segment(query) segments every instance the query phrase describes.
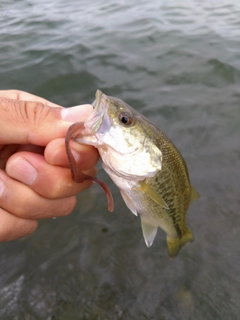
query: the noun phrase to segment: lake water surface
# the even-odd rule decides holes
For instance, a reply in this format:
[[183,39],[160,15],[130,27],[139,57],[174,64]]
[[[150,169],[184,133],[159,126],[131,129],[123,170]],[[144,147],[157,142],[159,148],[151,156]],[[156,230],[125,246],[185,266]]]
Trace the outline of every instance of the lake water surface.
[[21,89],[41,96],[67,107],[83,103],[92,103],[97,88],[108,94],[121,98],[148,117],[172,139],[187,161],[192,183],[201,195],[200,199],[192,204],[188,213],[188,224],[194,234],[194,242],[183,248],[175,260],[168,259],[164,232],[159,231],[153,246],[149,249],[144,244],[139,221],[125,206],[117,189],[101,169],[98,176],[112,188],[115,201],[115,212],[108,213],[106,199],[99,185],[79,194],[78,206],[70,216],[53,220],[42,221],[37,231],[30,237],[0,245],[0,319],[19,320],[24,319],[35,320],[104,320],[126,319],[135,320],[214,320],[239,319],[240,309],[240,75],[240,3],[236,1],[200,1],[86,0],[41,0],[0,0],[0,89]]

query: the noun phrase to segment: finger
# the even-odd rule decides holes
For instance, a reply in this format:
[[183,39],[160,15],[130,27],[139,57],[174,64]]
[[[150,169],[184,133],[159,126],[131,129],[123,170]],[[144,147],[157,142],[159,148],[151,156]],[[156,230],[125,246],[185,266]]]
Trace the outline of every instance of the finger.
[[74,196],[62,199],[57,199],[53,200],[42,197],[29,187],[9,177],[4,171],[0,170],[0,181],[1,187],[0,204],[0,208],[18,217],[26,219],[33,219],[35,220],[49,218],[68,215],[74,208],[76,204],[76,197]]
[[12,144],[11,145],[3,146],[0,147],[0,169],[4,169],[7,161],[10,156],[14,153],[15,153],[18,148],[18,145]]
[[43,103],[45,105],[53,107],[60,107],[60,106],[49,101],[45,99],[29,93],[27,92],[22,91],[18,90],[0,90],[0,97],[10,99],[28,101],[34,101]]
[[[82,183],[77,183],[72,180],[71,174],[69,169],[67,168],[57,166],[53,166],[47,163],[42,155],[29,153],[25,152],[19,152],[11,157],[8,161],[6,167],[6,171],[9,176],[29,186],[30,188],[43,197],[50,199],[57,199],[69,197],[77,194],[78,193],[91,186],[93,182],[86,180]],[[92,168],[84,172],[92,176],[96,175],[96,168]]]
[[6,163],[11,155],[17,152],[22,151],[26,151],[42,154],[44,153],[44,148],[39,146],[33,145],[19,145],[9,144],[11,145],[7,145],[0,147],[0,169],[5,169]]
[[32,220],[20,218],[15,216],[4,210],[0,208],[0,242],[10,241],[13,240],[24,237],[32,233],[36,230],[38,225],[38,221],[36,220]]
[[92,110],[92,106],[90,105],[79,106],[75,108],[69,108],[69,110],[62,108],[53,108],[40,102],[32,101],[20,101],[0,98],[0,114],[1,112],[0,125],[1,129],[0,144],[32,144],[44,146],[52,140],[60,137],[64,137],[70,125],[70,122],[72,118],[72,114],[77,114],[77,119],[84,122]]
[[[91,168],[95,166],[99,159],[99,154],[96,148],[88,145],[82,145],[71,140],[70,144],[72,152],[78,165],[82,170],[86,170]],[[65,139],[61,138],[50,141],[51,142],[46,146],[44,155],[47,162],[52,165],[59,166],[69,167],[69,163],[68,158],[66,152],[65,143]]]

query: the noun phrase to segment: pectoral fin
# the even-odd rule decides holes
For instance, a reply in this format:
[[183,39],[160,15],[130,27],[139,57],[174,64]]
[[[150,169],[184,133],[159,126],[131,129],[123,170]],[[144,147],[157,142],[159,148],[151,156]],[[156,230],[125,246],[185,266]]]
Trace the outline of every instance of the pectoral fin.
[[142,230],[145,242],[148,248],[149,247],[152,245],[152,244],[154,240],[157,233],[157,231],[158,227],[151,225],[147,223],[141,218]]
[[190,203],[191,203],[200,197],[199,193],[195,190],[193,186],[191,186],[191,194]]
[[143,181],[140,181],[139,184],[139,186],[135,187],[135,189],[140,190],[145,193],[154,201],[164,208],[167,209],[169,209],[168,205],[166,203],[160,194],[158,193]]

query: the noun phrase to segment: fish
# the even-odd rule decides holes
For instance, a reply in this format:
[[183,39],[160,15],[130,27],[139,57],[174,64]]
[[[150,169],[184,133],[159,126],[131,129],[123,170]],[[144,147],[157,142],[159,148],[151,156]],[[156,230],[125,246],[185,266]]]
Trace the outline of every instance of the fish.
[[182,246],[189,242],[193,241],[193,235],[186,223],[186,215],[190,204],[199,197],[199,193],[191,186],[187,165],[182,155],[165,133],[143,115],[131,107],[121,99],[109,96],[97,89],[95,101],[93,103],[94,110],[85,122],[76,122],[69,128],[66,137],[66,149],[73,179],[78,182],[88,179],[100,184],[107,196],[109,212],[114,210],[113,200],[110,189],[101,181],[94,177],[83,176],[74,159],[69,146],[70,139],[81,144],[91,145],[98,149],[103,168],[118,188],[126,205],[133,214],[140,217],[143,236],[148,248],[152,245],[159,227],[166,233],[166,240],[169,256],[173,258],[177,256]]

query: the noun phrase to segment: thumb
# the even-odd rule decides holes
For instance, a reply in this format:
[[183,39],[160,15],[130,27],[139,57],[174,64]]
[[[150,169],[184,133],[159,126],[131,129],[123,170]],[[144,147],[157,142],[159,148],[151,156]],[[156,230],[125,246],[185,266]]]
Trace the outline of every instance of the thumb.
[[67,109],[60,107],[55,107],[49,106],[37,101],[24,101],[0,98],[0,128],[1,132],[0,137],[0,144],[31,144],[44,146],[52,140],[61,137],[65,136],[66,132],[70,125],[70,122],[81,121],[86,121],[92,110],[92,105],[83,105],[76,107]]

